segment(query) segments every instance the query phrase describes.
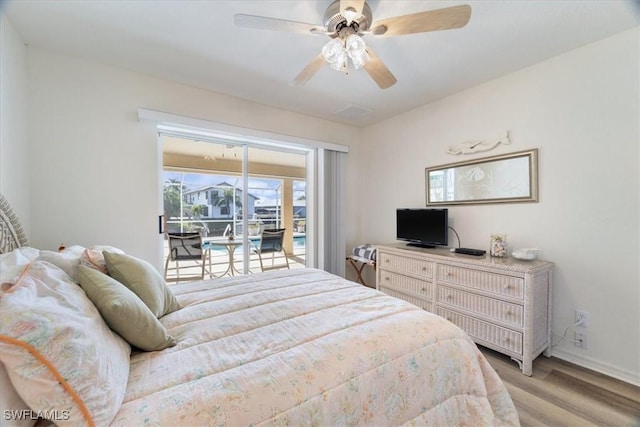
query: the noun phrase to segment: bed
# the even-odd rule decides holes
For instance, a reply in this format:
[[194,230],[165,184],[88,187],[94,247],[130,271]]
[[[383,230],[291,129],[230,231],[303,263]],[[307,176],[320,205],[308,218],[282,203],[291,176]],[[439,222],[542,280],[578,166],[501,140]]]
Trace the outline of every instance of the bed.
[[39,250],[15,239],[0,256],[3,285],[0,295],[0,359],[3,364],[3,396],[3,425],[31,425],[46,418],[61,426],[103,426],[370,425],[381,426],[400,425],[519,425],[518,416],[505,386],[469,337],[452,323],[408,303],[331,274],[312,268],[277,271],[167,286],[157,272],[144,261],[112,247],[70,247],[61,252]]

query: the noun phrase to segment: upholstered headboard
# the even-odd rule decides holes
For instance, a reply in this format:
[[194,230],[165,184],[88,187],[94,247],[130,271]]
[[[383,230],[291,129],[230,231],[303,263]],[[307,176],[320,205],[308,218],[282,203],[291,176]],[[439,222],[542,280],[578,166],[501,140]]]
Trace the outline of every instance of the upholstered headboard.
[[17,216],[9,204],[4,195],[0,194],[0,253],[6,253],[22,246],[27,246],[29,243],[27,237]]

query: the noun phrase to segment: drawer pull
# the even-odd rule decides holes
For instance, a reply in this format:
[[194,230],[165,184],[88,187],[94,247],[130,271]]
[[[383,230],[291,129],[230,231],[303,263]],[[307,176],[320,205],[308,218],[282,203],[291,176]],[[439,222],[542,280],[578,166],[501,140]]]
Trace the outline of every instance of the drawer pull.
[[422,292],[425,292],[426,290],[425,286],[424,288],[423,286],[421,289]]
[[508,291],[513,287],[509,284],[508,284],[504,286],[503,289],[504,291]]
[[454,299],[452,298],[454,297],[450,294],[448,294],[444,297],[448,300]]

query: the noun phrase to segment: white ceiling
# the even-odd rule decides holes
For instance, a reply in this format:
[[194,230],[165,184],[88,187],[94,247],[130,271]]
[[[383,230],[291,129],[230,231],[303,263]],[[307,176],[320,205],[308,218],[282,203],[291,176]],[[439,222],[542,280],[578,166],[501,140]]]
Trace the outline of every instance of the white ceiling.
[[398,79],[398,83],[387,90],[380,90],[364,70],[352,71],[348,76],[324,66],[303,88],[290,83],[306,64],[319,53],[328,37],[241,28],[234,26],[233,17],[238,13],[274,17],[320,25],[324,11],[331,1],[259,0],[230,1],[112,0],[12,0],[3,3],[3,10],[28,45],[115,66],[121,67],[304,114],[361,126],[373,123],[581,46],[639,25],[639,2],[631,0],[537,0],[435,1],[369,0],[375,22],[379,19],[467,3],[473,7],[469,24],[461,29],[385,38],[365,36],[365,40]]

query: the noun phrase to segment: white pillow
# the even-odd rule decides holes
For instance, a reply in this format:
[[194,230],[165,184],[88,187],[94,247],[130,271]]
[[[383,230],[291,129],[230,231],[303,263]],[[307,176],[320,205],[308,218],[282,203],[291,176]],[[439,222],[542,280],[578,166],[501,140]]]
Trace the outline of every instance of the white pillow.
[[54,421],[59,427],[85,425],[92,419],[97,426],[109,425],[122,404],[128,379],[131,347],[123,339],[110,330],[96,308],[79,286],[72,282],[65,272],[49,263],[37,259],[28,268],[17,283],[0,298],[0,360],[5,366],[14,388],[34,412],[55,415]]
[[80,245],[73,245],[63,249],[62,251],[57,251],[60,252],[64,252],[68,254],[70,253],[75,255],[80,256],[85,249],[86,248]]
[[82,255],[86,248],[78,245],[74,245],[66,248],[62,251],[41,250],[38,260],[43,260],[55,265],[65,272],[74,280],[77,269],[80,264]]
[[0,283],[8,283],[6,282],[14,283],[28,264],[39,256],[39,250],[31,247],[21,247],[4,254],[0,254]]
[[102,252],[103,251],[111,252],[120,254],[124,254],[126,253],[122,250],[118,248],[112,246],[104,245],[96,245],[91,248],[91,249]]
[[0,427],[25,427],[33,425],[30,409],[17,393],[10,381],[4,365],[0,363]]

